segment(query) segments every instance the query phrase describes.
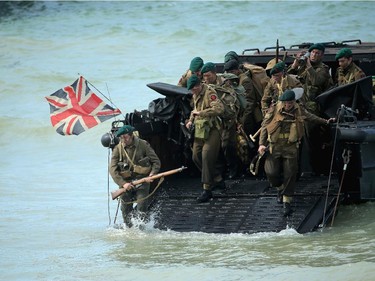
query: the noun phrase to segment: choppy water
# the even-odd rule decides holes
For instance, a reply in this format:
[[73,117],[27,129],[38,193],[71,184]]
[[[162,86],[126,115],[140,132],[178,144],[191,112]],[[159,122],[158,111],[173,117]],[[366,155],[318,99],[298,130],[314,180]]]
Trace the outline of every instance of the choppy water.
[[[169,2],[39,2],[31,3],[27,9],[17,9],[11,14],[4,15],[4,5],[0,5],[0,95],[1,99],[0,126],[0,280],[277,280],[372,280],[375,259],[374,248],[375,244],[374,203],[341,208],[334,227],[302,236],[290,228],[279,233],[262,233],[254,235],[225,235],[158,231],[152,228],[152,222],[142,231],[135,229],[123,231],[108,227],[107,172],[107,150],[100,145],[100,137],[109,130],[110,122],[106,122],[78,136],[62,137],[55,132],[49,122],[49,107],[44,97],[73,82],[80,72],[124,112],[147,108],[148,102],[160,96],[146,87],[146,83],[159,82],[176,83],[193,57],[200,56],[206,61],[222,61],[226,51],[233,50],[240,52],[246,48],[272,46],[278,40],[285,46],[303,42],[339,41],[351,39],[375,41],[373,18],[375,11],[374,2],[231,2]],[[111,216],[113,220],[116,203],[109,202]],[[110,189],[117,188],[110,180]]]

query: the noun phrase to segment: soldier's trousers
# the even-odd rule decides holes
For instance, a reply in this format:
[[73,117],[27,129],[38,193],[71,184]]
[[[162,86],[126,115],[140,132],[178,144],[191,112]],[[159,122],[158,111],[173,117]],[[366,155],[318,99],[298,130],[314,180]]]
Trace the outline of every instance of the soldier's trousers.
[[[124,221],[125,223],[128,218],[128,217],[133,210],[133,204],[129,202],[139,200],[148,196],[149,194],[150,188],[150,184],[148,183],[143,183],[141,187],[140,187],[135,190],[128,191],[122,194],[121,199],[121,210]],[[148,200],[146,199],[141,201],[137,203],[137,208],[136,206],[137,211],[145,213],[147,211],[148,207]]]
[[214,182],[214,178],[217,173],[216,170],[216,164],[218,157],[220,149],[221,142],[220,135],[219,131],[215,128],[211,128],[208,138],[206,140],[198,139],[194,139],[193,149],[193,153],[192,157],[193,161],[198,168],[201,172],[201,179],[202,183],[206,186],[212,186]]
[[282,147],[273,147],[272,153],[268,154],[266,159],[264,168],[268,179],[272,187],[279,188],[282,184],[284,188],[283,195],[290,197],[294,195],[296,185],[296,181],[298,169],[298,149],[294,143],[292,146]]
[[226,163],[229,170],[237,170],[239,160],[237,156],[237,146],[236,131],[236,127],[234,123],[233,125],[228,128],[224,128],[221,133],[222,144],[222,148],[223,150]]

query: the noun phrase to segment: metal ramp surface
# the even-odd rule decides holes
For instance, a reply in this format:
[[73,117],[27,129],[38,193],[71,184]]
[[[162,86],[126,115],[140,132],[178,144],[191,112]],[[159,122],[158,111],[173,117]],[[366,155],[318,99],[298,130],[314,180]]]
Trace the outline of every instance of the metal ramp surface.
[[292,203],[293,214],[287,218],[283,216],[283,205],[276,202],[276,191],[269,187],[268,181],[249,177],[234,181],[226,181],[227,188],[223,190],[213,190],[214,198],[206,203],[197,204],[196,199],[202,191],[199,178],[179,176],[167,178],[155,195],[151,207],[151,211],[156,214],[156,228],[181,232],[231,233],[278,232],[288,227],[293,228],[300,233],[313,232],[322,222],[324,212],[326,208],[326,222],[330,218],[335,202],[338,188],[337,184],[331,185],[327,200],[325,195],[327,188],[327,176],[300,178],[297,184],[296,194]]

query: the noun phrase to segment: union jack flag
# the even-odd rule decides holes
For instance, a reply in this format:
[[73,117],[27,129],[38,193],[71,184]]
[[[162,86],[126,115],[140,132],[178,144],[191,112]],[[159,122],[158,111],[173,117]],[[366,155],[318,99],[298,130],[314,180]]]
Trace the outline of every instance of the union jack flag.
[[95,94],[91,90],[88,86],[86,79],[81,76],[71,85],[60,89],[51,95],[46,97],[47,101],[49,102],[51,123],[58,133],[62,135],[77,135],[111,118],[121,114],[121,110],[113,108],[104,102]]

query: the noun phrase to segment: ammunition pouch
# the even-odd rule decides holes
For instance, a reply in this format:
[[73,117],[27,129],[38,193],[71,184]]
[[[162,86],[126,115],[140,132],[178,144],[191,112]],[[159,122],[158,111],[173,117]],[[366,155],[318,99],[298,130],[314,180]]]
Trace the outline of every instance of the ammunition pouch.
[[134,173],[142,175],[148,175],[151,171],[151,166],[146,167],[138,165],[134,165]]
[[280,130],[281,130],[280,127],[278,127],[275,132],[271,133],[273,134],[268,134],[268,139],[267,139],[269,143],[273,143],[277,142],[278,138],[279,140]]
[[293,143],[298,141],[298,135],[296,123],[292,123],[290,129],[289,138],[288,136],[288,141],[289,143]]
[[195,125],[195,138],[206,140],[208,138],[210,131],[210,123],[208,120],[204,119],[198,119],[194,121]]
[[129,170],[123,170],[125,171],[120,171],[120,175],[124,178],[127,179],[131,177],[132,176],[132,172]]
[[130,169],[129,164],[125,162],[118,162],[118,170],[121,172],[119,172],[122,177],[126,179],[131,177],[132,173]]

